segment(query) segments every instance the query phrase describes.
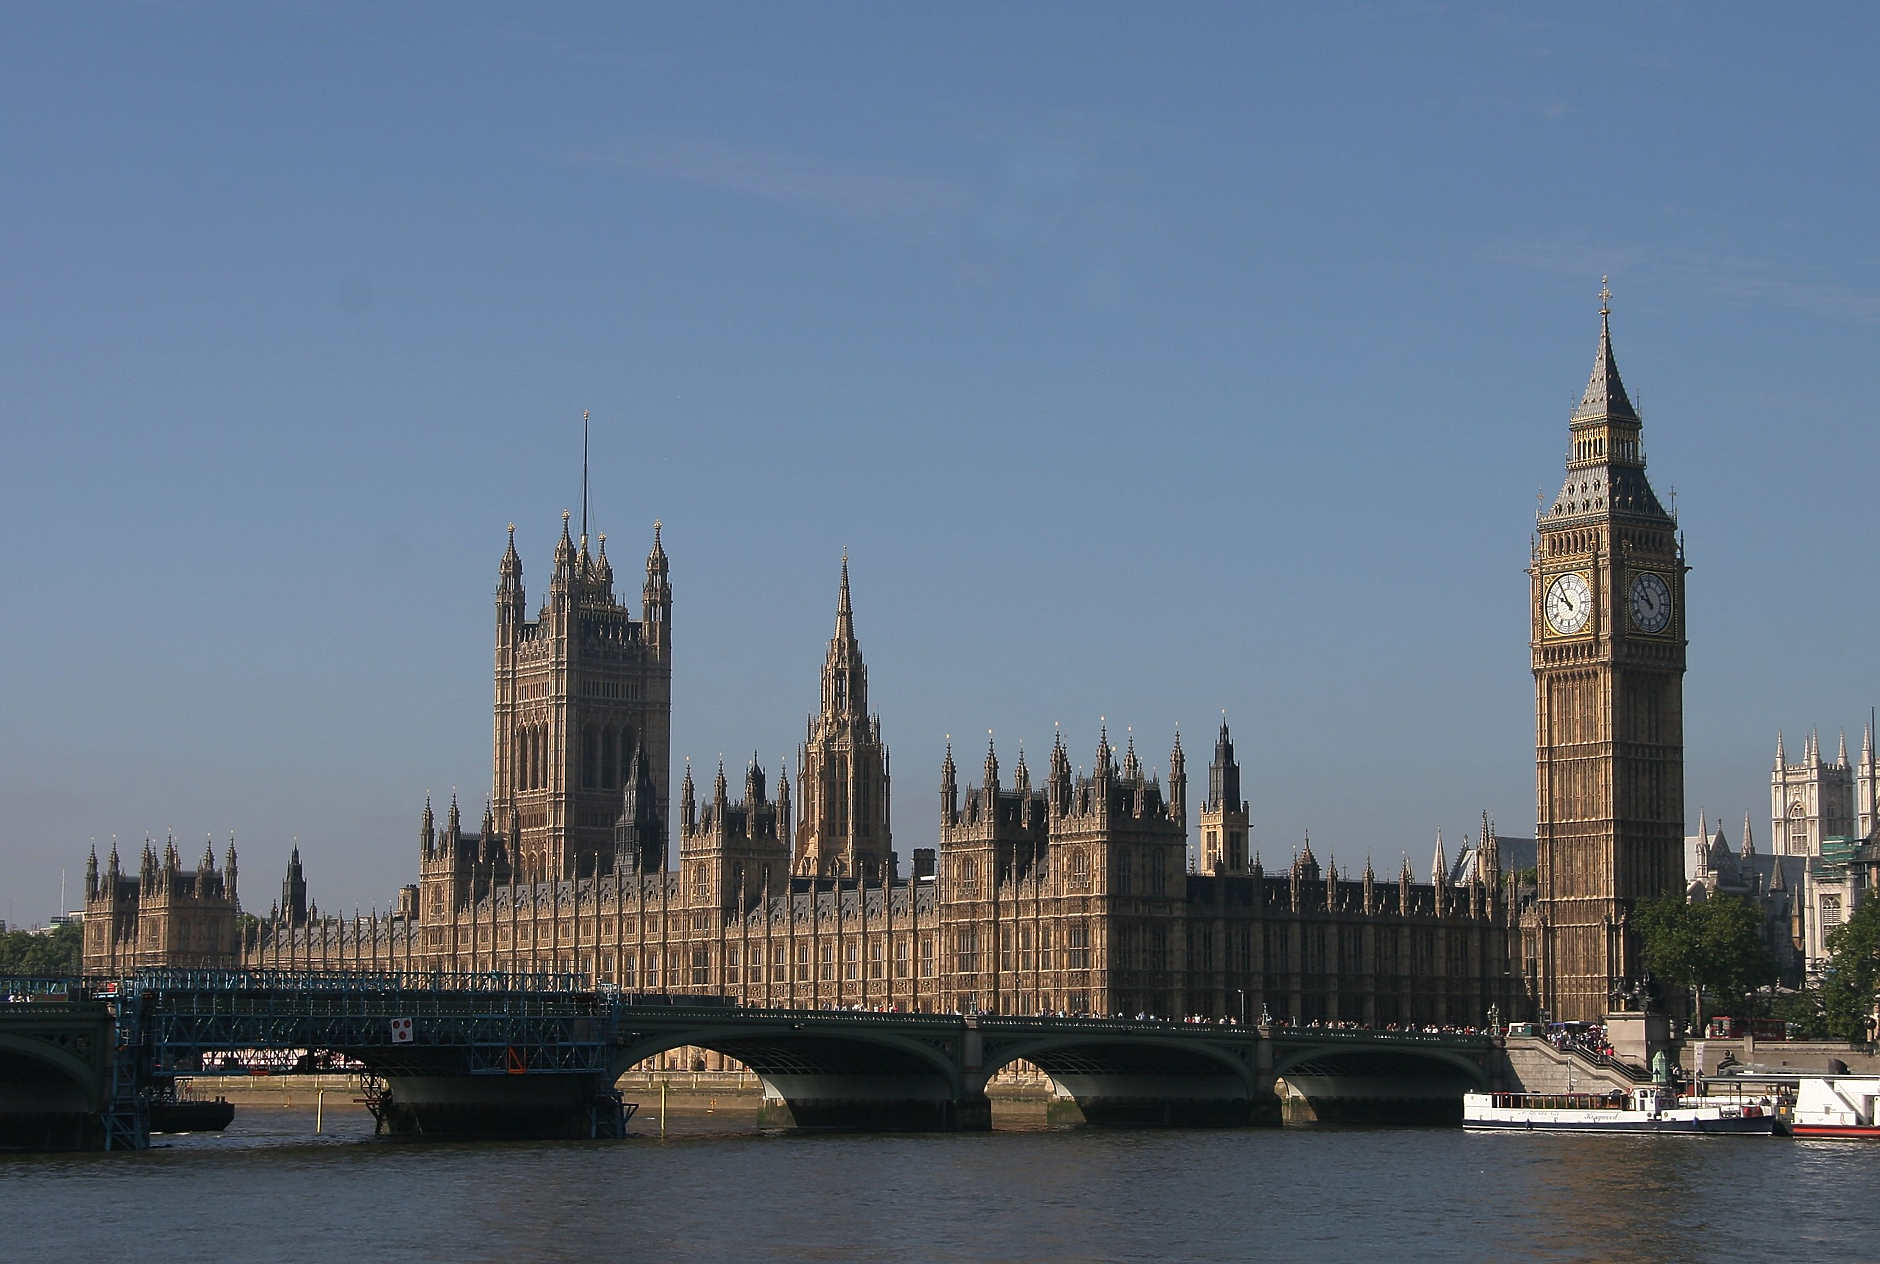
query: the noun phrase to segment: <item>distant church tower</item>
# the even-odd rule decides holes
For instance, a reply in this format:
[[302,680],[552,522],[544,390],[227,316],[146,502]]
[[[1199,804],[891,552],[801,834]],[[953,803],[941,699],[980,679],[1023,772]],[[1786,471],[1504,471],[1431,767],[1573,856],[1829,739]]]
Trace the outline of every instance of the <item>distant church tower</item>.
[[854,631],[846,550],[843,557],[836,625],[823,668],[820,712],[809,719],[806,743],[799,753],[799,796],[801,817],[796,836],[794,870],[797,876],[855,878],[878,882],[895,867],[890,830],[889,752],[882,742],[879,716],[868,712],[867,672]]
[[1536,688],[1537,812],[1541,1005],[1558,1021],[1596,1019],[1606,1012],[1612,985],[1642,975],[1638,935],[1627,927],[1634,901],[1682,889],[1683,786],[1682,679],[1687,664],[1682,538],[1646,479],[1640,417],[1626,395],[1612,352],[1606,289],[1602,288],[1601,332],[1594,370],[1571,423],[1566,481],[1553,504],[1541,513],[1531,560],[1532,665]]
[[[611,870],[619,853],[615,833],[626,803],[633,803],[641,825],[653,825],[660,837],[632,837],[631,862],[636,869],[658,872],[667,866],[663,823],[670,821],[671,587],[658,522],[647,562],[640,617],[616,598],[604,533],[591,556],[585,526],[577,547],[565,512],[547,599],[534,620],[529,620],[513,525],[499,568],[496,613],[493,791],[495,818],[520,837],[502,840],[513,853],[503,857],[525,881],[582,878]],[[649,776],[655,801],[646,805],[638,793]]]
[[[1789,765],[1782,735],[1778,734],[1775,763],[1771,776],[1771,849],[1778,855],[1819,856],[1824,838],[1854,836],[1858,817],[1864,822],[1872,818],[1871,787],[1862,796],[1863,811],[1856,813],[1856,771],[1849,759],[1844,735],[1835,761],[1823,759],[1818,735],[1811,732],[1805,737],[1802,762]],[[1863,773],[1872,765],[1871,735],[1862,752]]]

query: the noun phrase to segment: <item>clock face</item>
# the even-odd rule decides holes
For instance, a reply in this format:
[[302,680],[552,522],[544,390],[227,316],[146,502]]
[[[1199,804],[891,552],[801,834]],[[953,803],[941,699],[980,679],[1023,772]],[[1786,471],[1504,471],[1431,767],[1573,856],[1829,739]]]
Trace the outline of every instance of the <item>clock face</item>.
[[1666,581],[1658,574],[1646,572],[1636,576],[1631,583],[1628,599],[1628,610],[1633,627],[1642,632],[1655,633],[1663,631],[1669,623],[1671,614],[1671,596]]
[[1592,604],[1592,592],[1582,575],[1570,572],[1559,576],[1548,589],[1545,605],[1546,620],[1554,631],[1561,634],[1574,634],[1585,628],[1590,617]]

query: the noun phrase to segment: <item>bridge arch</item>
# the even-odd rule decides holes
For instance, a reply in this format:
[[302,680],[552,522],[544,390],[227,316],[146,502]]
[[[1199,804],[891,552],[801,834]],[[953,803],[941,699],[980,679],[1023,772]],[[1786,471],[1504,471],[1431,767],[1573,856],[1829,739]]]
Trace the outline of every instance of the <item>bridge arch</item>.
[[1287,1121],[1439,1124],[1461,1122],[1463,1095],[1490,1087],[1485,1059],[1464,1049],[1407,1043],[1336,1043],[1324,1040],[1276,1050],[1274,1072],[1282,1097],[1282,1110]]
[[1004,1040],[988,1035],[985,1060],[979,1070],[980,1085],[1014,1061],[1025,1060],[1050,1075],[1057,1091],[1073,1098],[1089,1123],[1131,1125],[1238,1126],[1269,1121],[1276,1104],[1269,1089],[1260,1083],[1255,1042],[1251,1038],[1237,1043],[1197,1038],[1188,1034],[1111,1030],[1067,1030]]
[[958,1032],[927,1038],[890,1029],[835,1029],[810,1017],[783,1017],[732,1023],[652,1025],[650,1031],[630,1033],[613,1060],[614,1075],[671,1049],[689,1046],[720,1053],[746,1065],[763,1085],[768,1117],[772,1103],[787,1106],[792,1123],[806,1127],[918,1129],[985,1126],[977,1119],[983,1096],[965,1092],[957,1057]]
[[81,1093],[85,1104],[81,1109],[97,1109],[103,1104],[103,1086],[100,1074],[89,1056],[38,1036],[0,1032],[0,1083],[22,1083],[58,1084],[68,1082]]
[[1440,1047],[1404,1046],[1356,1046],[1327,1044],[1292,1048],[1276,1054],[1273,1071],[1277,1077],[1309,1075],[1328,1076],[1345,1075],[1360,1076],[1403,1075],[1466,1079],[1472,1087],[1485,1090],[1489,1087],[1488,1071],[1482,1061],[1462,1051]]

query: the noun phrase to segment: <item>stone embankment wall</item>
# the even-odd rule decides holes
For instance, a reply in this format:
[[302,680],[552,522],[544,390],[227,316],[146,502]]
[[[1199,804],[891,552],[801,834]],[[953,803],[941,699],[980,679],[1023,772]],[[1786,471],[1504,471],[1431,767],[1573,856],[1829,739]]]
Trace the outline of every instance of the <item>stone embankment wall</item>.
[[1738,1064],[1773,1071],[1827,1071],[1831,1060],[1837,1059],[1846,1064],[1849,1072],[1859,1074],[1880,1074],[1880,1055],[1836,1041],[1760,1041],[1748,1037],[1738,1040],[1685,1040],[1675,1051],[1679,1064],[1688,1074],[1700,1064],[1703,1075],[1715,1075],[1727,1054]]
[[219,1076],[201,1075],[178,1078],[179,1094],[202,1101],[222,1098],[239,1106],[265,1106],[312,1110],[324,1092],[323,1107],[330,1110],[352,1107],[364,1096],[359,1075],[343,1074],[284,1074],[271,1076]]
[[1613,1069],[1600,1066],[1585,1057],[1557,1049],[1544,1039],[1536,1037],[1509,1036],[1502,1049],[1497,1050],[1490,1069],[1493,1085],[1497,1090],[1545,1093],[1630,1091],[1632,1081]]

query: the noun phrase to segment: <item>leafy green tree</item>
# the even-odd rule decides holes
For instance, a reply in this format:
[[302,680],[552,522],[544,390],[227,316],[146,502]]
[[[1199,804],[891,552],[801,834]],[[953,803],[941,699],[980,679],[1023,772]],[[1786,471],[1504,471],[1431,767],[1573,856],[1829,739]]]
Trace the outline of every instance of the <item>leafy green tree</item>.
[[1829,959],[1823,973],[1821,993],[1827,1028],[1834,1036],[1862,1043],[1874,1038],[1868,1023],[1874,1014],[1876,994],[1880,989],[1880,898],[1869,898],[1860,904],[1851,918],[1827,937]]
[[1695,1021],[1701,1028],[1705,996],[1733,1006],[1753,990],[1775,981],[1778,966],[1763,939],[1762,909],[1745,898],[1716,895],[1694,903],[1675,893],[1637,904],[1632,920],[1643,939],[1645,966],[1662,982],[1688,990],[1694,998]]
[[64,925],[40,934],[17,930],[0,931],[0,974],[38,976],[76,976],[81,970],[82,932],[78,925]]

